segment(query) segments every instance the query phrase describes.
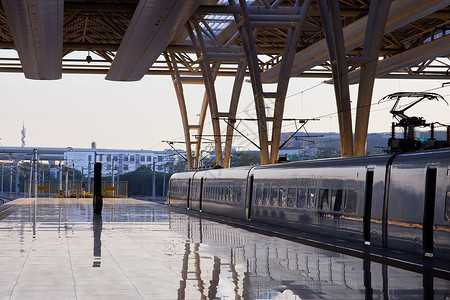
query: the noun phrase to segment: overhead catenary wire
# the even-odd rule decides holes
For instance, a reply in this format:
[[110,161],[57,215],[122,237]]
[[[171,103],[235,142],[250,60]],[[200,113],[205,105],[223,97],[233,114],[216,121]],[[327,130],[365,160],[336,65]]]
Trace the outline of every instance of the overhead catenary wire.
[[[285,97],[286,100],[300,94],[304,94],[306,92],[314,89],[321,86],[327,82],[323,81],[319,83],[302,90],[294,93]],[[282,123],[280,127],[276,127],[272,126],[268,127],[265,131],[266,134],[271,130],[281,128],[285,128],[293,125],[287,124]],[[315,116],[314,119],[318,119],[326,117],[330,117],[337,116],[339,112],[335,112],[317,116]],[[350,110],[341,111],[344,112],[353,111],[359,108],[370,107],[368,106],[378,105],[378,103],[374,102],[366,105],[348,109]],[[239,111],[237,115],[257,110],[254,106],[241,111]],[[355,70],[349,69],[344,74],[340,74],[331,78],[335,80],[343,76],[348,74]],[[423,92],[438,90],[447,87],[444,83],[442,86],[426,90]],[[367,61],[363,64],[361,64],[361,67],[379,59],[376,57],[371,60]],[[252,134],[246,134],[246,137],[258,135],[260,131],[258,130]],[[380,108],[382,109],[372,110],[374,112],[381,111],[391,109],[389,108]],[[211,124],[211,121],[204,125]],[[444,95],[445,97],[449,95]]]

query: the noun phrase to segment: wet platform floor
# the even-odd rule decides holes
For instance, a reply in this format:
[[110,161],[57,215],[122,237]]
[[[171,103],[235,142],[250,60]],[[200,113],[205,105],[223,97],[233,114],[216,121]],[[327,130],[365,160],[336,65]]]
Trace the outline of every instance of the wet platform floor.
[[0,299],[254,299],[450,299],[450,281],[441,278],[416,273],[354,257],[252,232],[188,215],[159,204],[131,199],[105,199],[102,216],[93,217],[92,199],[40,199],[22,199],[0,206]]

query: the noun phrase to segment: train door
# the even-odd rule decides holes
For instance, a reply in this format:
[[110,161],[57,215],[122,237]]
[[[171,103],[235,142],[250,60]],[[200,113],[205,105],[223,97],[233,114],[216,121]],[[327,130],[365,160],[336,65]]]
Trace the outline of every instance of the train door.
[[247,187],[247,192],[246,197],[247,201],[246,206],[246,216],[247,220],[250,220],[251,216],[252,197],[253,189],[253,185],[254,175],[250,175],[248,178]]
[[371,241],[371,227],[370,229],[371,223],[372,200],[373,189],[374,171],[373,169],[368,169],[366,173],[365,188],[364,212],[363,223],[363,228],[364,242],[366,245],[370,245]]
[[203,192],[203,188],[204,178],[201,178],[200,183],[199,201],[199,211],[202,212],[202,204]]
[[433,257],[433,239],[434,231],[433,233],[434,221],[434,216],[435,202],[436,190],[437,170],[437,166],[429,166],[426,172],[425,195],[424,207],[423,222],[423,249],[425,256]]
[[186,206],[189,210],[190,208],[190,204],[191,188],[191,183],[192,179],[190,177],[188,180],[187,195],[186,202]]

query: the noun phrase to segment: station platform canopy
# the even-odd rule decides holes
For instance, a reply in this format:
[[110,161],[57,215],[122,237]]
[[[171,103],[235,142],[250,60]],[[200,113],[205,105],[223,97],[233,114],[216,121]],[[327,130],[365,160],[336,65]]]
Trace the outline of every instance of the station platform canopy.
[[[23,72],[28,79],[57,79],[62,77],[62,73],[105,74],[108,80],[132,81],[141,79],[145,74],[172,74],[166,60],[162,55],[164,51],[174,52],[178,61],[184,66],[179,69],[183,74],[196,72],[200,63],[195,55],[200,46],[192,44],[191,37],[185,26],[189,19],[196,18],[204,35],[206,49],[213,59],[221,62],[218,76],[234,76],[239,62],[244,56],[244,42],[239,34],[235,16],[240,13],[239,1],[235,1],[193,0],[140,1],[134,0],[108,1],[57,0],[45,1],[3,0],[0,9],[0,49],[16,49],[19,57],[0,51],[0,72]],[[450,78],[448,59],[450,51],[449,33],[450,9],[448,0],[415,1],[413,6],[409,0],[394,0],[391,5],[381,45],[377,77],[392,78],[427,78],[446,79]],[[295,1],[279,0],[247,0],[249,15],[255,27],[255,41],[262,82],[277,82],[284,45],[289,29],[300,15],[301,7],[295,7]],[[304,27],[298,42],[290,76],[298,76],[332,78],[331,69],[325,38],[325,28],[318,7],[319,1],[314,0],[309,7]],[[371,1],[349,0],[339,2],[346,52],[349,59],[349,83],[357,83],[369,10]],[[82,53],[78,56],[70,55],[75,52]]]

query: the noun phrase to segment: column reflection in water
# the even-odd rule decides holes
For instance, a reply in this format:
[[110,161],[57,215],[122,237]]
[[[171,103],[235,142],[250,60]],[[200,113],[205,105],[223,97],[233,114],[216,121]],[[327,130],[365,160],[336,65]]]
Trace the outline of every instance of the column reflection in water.
[[415,273],[365,259],[361,259],[276,238],[247,232],[243,230],[187,216],[172,214],[169,219],[171,231],[182,233],[186,239],[182,264],[180,287],[177,295],[182,298],[186,295],[185,290],[189,282],[206,298],[267,299],[303,299],[307,298],[344,299],[351,297],[361,299],[392,299],[399,295],[421,299],[427,299],[447,294],[450,289],[450,282],[433,276]]
[[93,219],[93,233],[94,237],[93,250],[93,255],[94,259],[93,263],[93,267],[100,267],[101,265],[101,236],[103,223],[101,214],[94,214]]

